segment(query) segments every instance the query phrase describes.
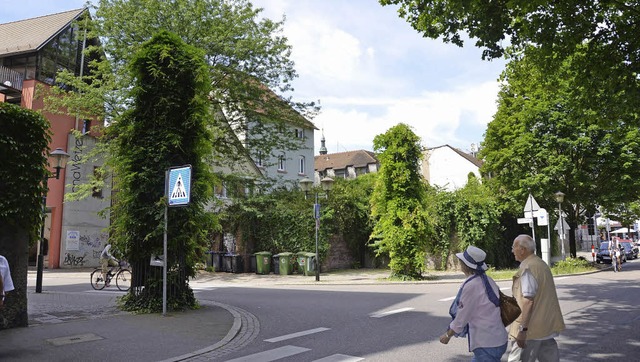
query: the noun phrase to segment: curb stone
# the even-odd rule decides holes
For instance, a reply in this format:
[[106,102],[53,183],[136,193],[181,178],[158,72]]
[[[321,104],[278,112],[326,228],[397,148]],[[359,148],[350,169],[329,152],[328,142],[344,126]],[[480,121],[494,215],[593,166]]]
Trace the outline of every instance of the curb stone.
[[232,314],[234,318],[234,322],[230,330],[222,340],[211,346],[189,353],[162,361],[160,362],[201,361],[213,360],[219,357],[243,348],[250,343],[258,336],[260,328],[258,319],[252,314],[240,308],[217,302],[205,300],[199,300],[200,303],[206,305],[220,307],[225,309]]

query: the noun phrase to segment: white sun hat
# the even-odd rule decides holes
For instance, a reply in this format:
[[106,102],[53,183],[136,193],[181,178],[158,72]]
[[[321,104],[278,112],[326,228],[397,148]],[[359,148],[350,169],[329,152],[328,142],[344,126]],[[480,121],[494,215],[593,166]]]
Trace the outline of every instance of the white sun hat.
[[466,251],[461,253],[457,253],[456,256],[470,268],[476,270],[479,263],[482,270],[487,270],[488,266],[484,262],[486,257],[486,253],[481,249],[474,246],[469,246]]

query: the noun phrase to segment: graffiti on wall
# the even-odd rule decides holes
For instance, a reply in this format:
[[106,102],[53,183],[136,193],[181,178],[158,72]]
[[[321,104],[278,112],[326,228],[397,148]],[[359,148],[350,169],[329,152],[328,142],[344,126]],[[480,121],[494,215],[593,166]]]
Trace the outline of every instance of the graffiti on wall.
[[68,253],[66,253],[65,258],[63,262],[64,265],[73,266],[84,266],[86,254],[82,256],[79,256]]
[[98,266],[100,265],[99,261],[100,255],[107,242],[108,236],[104,233],[93,233],[91,234],[80,231],[77,239],[78,250],[67,250],[62,263],[65,266],[75,267],[94,266]]

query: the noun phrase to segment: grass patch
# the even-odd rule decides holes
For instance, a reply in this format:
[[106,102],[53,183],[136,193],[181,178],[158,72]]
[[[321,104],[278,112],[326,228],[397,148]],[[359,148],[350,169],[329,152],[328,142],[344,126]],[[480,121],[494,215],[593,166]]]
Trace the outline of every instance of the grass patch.
[[[593,264],[582,257],[576,258],[572,258],[568,257],[563,261],[556,262],[551,268],[552,275],[560,275],[575,274],[599,270]],[[511,279],[518,269],[504,269],[498,270],[491,268],[485,272],[488,276],[495,280]]]
[[495,280],[504,280],[506,279],[511,280],[513,276],[517,271],[517,269],[505,269],[497,270],[493,268],[491,268],[486,271],[486,274],[490,277]]
[[562,261],[557,262],[551,269],[553,275],[560,275],[581,273],[599,270],[593,264],[582,257],[577,258],[573,258],[569,257]]

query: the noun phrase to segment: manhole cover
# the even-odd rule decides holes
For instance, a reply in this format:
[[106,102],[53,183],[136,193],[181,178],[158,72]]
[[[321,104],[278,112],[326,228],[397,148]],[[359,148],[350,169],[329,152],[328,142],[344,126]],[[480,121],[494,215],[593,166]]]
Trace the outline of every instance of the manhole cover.
[[86,333],[88,334],[83,334],[71,336],[49,339],[45,340],[52,345],[59,346],[77,343],[99,340],[103,339],[103,338],[92,333]]

